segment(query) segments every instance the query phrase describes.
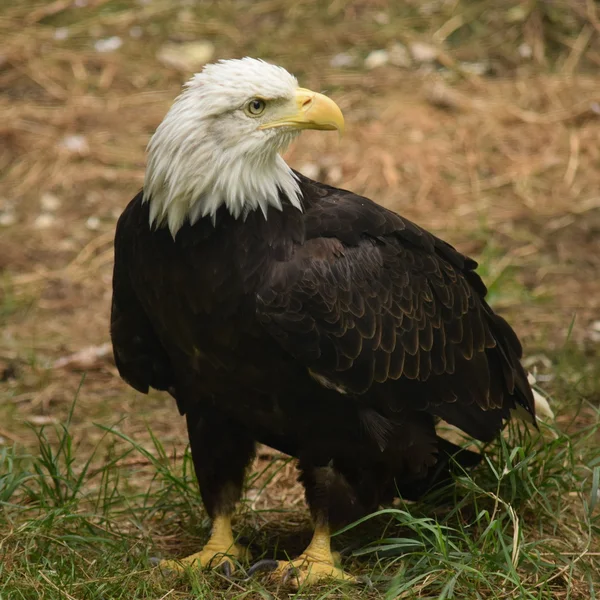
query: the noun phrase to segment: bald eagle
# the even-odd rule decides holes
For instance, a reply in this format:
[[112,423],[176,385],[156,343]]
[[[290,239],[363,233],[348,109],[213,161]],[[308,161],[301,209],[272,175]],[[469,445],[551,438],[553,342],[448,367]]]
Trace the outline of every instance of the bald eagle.
[[534,421],[534,400],[521,361],[522,347],[512,328],[485,303],[486,287],[475,271],[477,263],[410,221],[362,196],[313,181],[290,168],[280,154],[303,129],[342,130],[345,122],[338,106],[324,95],[299,87],[296,78],[280,67],[247,57],[208,65],[188,82],[151,138],[144,186],[123,212],[116,229],[111,330],[116,365],[123,380],[144,394],[151,388],[170,392],[186,419],[193,461],[204,505],[213,523],[210,539],[198,553],[178,561],[163,561],[163,567],[232,565],[248,555],[235,541],[230,520],[241,494],[245,471],[259,442],[296,458],[315,527],[311,543],[297,561],[277,563],[274,576],[287,577],[292,567],[298,584],[318,581],[324,577],[354,579],[333,562],[329,532],[400,495],[411,500],[450,478],[451,464],[474,465],[479,457],[437,436],[436,424],[441,418],[480,441],[493,440],[513,410],[521,409]]

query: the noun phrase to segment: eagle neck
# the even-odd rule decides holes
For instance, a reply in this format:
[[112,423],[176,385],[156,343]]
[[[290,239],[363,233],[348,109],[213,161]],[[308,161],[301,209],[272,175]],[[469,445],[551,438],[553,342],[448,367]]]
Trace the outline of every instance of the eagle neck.
[[144,201],[150,203],[150,226],[155,227],[167,226],[174,238],[185,222],[193,224],[203,217],[210,217],[214,222],[218,210],[223,206],[236,219],[245,220],[249,214],[259,211],[266,220],[270,209],[282,210],[282,196],[298,210],[302,210],[302,196],[297,175],[276,151],[253,154],[243,153],[239,149],[230,149],[225,160],[223,153],[211,152],[209,144],[202,144],[185,149],[185,139],[175,152],[168,153],[169,145],[160,146],[152,140],[149,150],[149,157],[144,186],[145,190]]

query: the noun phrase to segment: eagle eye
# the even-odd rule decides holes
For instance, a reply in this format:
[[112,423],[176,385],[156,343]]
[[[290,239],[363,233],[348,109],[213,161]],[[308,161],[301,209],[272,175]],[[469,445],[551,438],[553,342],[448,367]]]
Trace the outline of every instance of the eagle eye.
[[257,116],[261,115],[264,111],[266,107],[266,101],[260,98],[254,98],[249,101],[246,107],[246,112],[251,116]]

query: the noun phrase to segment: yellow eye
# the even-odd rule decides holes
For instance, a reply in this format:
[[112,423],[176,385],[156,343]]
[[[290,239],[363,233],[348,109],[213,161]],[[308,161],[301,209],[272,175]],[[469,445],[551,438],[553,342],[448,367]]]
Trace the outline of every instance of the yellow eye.
[[266,107],[266,103],[263,99],[257,98],[253,98],[247,105],[247,113],[253,116],[258,116],[263,113]]

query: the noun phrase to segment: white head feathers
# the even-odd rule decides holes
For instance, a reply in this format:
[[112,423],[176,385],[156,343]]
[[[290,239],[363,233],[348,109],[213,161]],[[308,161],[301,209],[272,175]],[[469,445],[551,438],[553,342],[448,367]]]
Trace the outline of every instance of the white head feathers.
[[[300,190],[294,173],[279,155],[299,132],[286,128],[260,128],[261,124],[273,119],[294,101],[298,85],[297,80],[284,69],[256,59],[246,58],[239,60],[228,60],[208,65],[190,80],[157,129],[148,146],[149,157],[144,184],[144,201],[150,201],[150,220],[153,225],[168,225],[173,237],[188,218],[192,224],[205,215],[214,217],[218,208],[223,204],[236,219],[259,207],[266,216],[269,205],[281,209],[280,191],[301,211]],[[258,98],[269,102],[262,116],[249,112],[249,103]]]

